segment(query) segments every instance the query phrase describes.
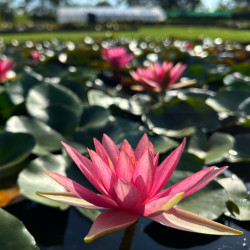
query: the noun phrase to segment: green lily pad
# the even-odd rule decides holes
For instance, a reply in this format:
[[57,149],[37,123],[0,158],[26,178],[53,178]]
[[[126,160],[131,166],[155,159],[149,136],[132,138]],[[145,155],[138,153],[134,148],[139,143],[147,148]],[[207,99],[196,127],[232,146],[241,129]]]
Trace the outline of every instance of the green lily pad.
[[30,118],[23,116],[12,116],[6,123],[6,130],[10,132],[16,133],[17,132],[22,132],[33,135],[36,141],[36,145],[34,149],[33,148],[33,153],[40,155],[47,154],[52,151],[60,150],[61,146],[61,145],[60,141],[64,140],[63,136],[58,133],[58,132],[54,130],[44,123],[38,120]]
[[203,159],[205,159],[205,163],[207,164],[211,164],[222,161],[223,159],[227,158],[228,154],[229,151],[232,150],[234,139],[231,135],[223,133],[217,132],[215,133],[207,140],[206,134],[202,133],[201,131],[197,131],[191,138],[190,141],[188,151],[194,154]]
[[12,113],[14,108],[12,103],[6,92],[4,87],[2,86],[0,86],[0,120],[7,119]]
[[101,211],[94,209],[88,209],[80,207],[76,207],[76,208],[79,212],[90,220],[93,221],[101,214]]
[[234,74],[229,74],[224,77],[223,81],[226,86],[228,86],[238,89],[244,89],[249,88],[250,84],[250,82],[249,80],[245,80],[242,75],[236,74],[238,75]]
[[239,111],[240,109],[243,113],[244,112],[245,115],[250,116],[250,97],[249,97],[243,101],[239,106]]
[[235,157],[238,158],[242,158],[249,159],[250,161],[250,148],[246,145],[249,145],[250,137],[250,133],[246,133],[242,134],[239,134],[235,136],[235,143],[233,149],[235,153]]
[[[226,202],[228,199],[226,191],[215,181],[211,181],[210,183],[198,191],[191,195],[181,200],[177,207],[194,213],[206,218],[211,219],[215,219],[219,217],[223,213],[226,208]],[[193,173],[192,172],[176,170],[171,177],[167,184],[168,187],[186,178]]]
[[0,241],[1,249],[6,250],[20,249],[25,250],[37,250],[39,249],[37,245],[36,244],[35,240],[25,227],[22,222],[12,215],[4,210],[0,208],[0,219],[1,223],[0,232]]
[[196,88],[187,88],[189,89],[184,89],[179,91],[178,94],[178,98],[182,99],[183,100],[184,100],[190,97],[195,98],[199,98],[204,100],[208,98],[209,97],[213,96],[214,92],[207,90]]
[[105,93],[99,90],[90,90],[88,93],[88,99],[90,104],[92,105],[96,105],[101,106],[107,108],[111,106],[111,105],[115,105],[120,108],[120,109],[131,113],[135,115],[140,115],[144,114],[147,110],[151,108],[152,104],[152,100],[151,99],[148,95],[138,94],[137,94],[130,98],[125,98],[114,96],[108,95]]
[[[88,129],[84,130],[80,130],[75,132],[69,140],[83,145],[90,148],[94,148],[93,139],[94,137],[99,140],[101,141],[103,134],[105,133],[113,139],[115,143],[119,146],[122,142],[123,140],[128,138],[129,136],[133,138],[137,137],[140,138],[143,133],[139,129],[139,124],[126,119],[117,118],[100,127],[89,127]],[[131,146],[134,146],[133,143],[131,143]],[[136,138],[132,140],[136,141]]]
[[81,128],[95,127],[99,127],[104,125],[108,122],[110,114],[109,110],[103,107],[99,106],[91,105],[93,106],[86,106],[88,105],[84,106],[83,111],[81,118],[80,125]]
[[20,163],[26,159],[31,153],[35,145],[35,141],[34,137],[28,134],[20,133],[14,133],[2,131],[0,131],[0,150],[1,154],[0,161],[0,175],[3,175],[7,173],[10,169],[11,168],[15,168]]
[[204,166],[205,165],[204,161],[205,160],[200,158],[194,154],[192,154],[186,151],[184,151],[181,156],[180,160],[176,168],[176,169],[184,171],[197,172],[201,170]]
[[30,89],[39,83],[39,82],[37,78],[31,75],[27,74],[23,74],[22,77],[16,79],[12,81],[8,84],[6,88],[6,92],[7,92],[9,97],[13,104],[17,105],[25,101],[25,99]]
[[36,159],[31,162],[28,167],[21,172],[18,177],[18,184],[20,188],[21,193],[28,198],[32,200],[49,206],[56,207],[62,209],[66,209],[69,205],[41,197],[36,194],[36,192],[63,192],[68,191],[56,182],[51,178],[44,173],[43,170],[48,170],[53,171],[62,175],[66,176],[66,169],[67,163],[64,157],[60,155],[47,155]]
[[65,87],[66,87],[74,92],[81,100],[83,99],[87,99],[87,90],[85,86],[82,82],[80,82],[70,79],[63,79],[60,81],[60,85],[64,86]]
[[180,131],[187,130],[181,134],[189,135],[194,132],[194,128],[196,127],[205,129],[209,131],[212,131],[220,127],[220,124],[217,115],[217,113],[213,110],[200,99],[188,98],[187,100],[183,101],[175,99],[170,102],[163,105],[158,105],[152,108],[152,110],[147,114],[145,116],[143,120],[146,122],[150,129],[151,129],[156,133],[162,133],[171,136],[167,131]]
[[218,180],[219,183],[224,187],[228,194],[229,198],[230,202],[231,201],[238,207],[239,211],[234,212],[234,210],[230,209],[229,211],[229,209],[224,213],[228,216],[241,221],[246,221],[250,220],[250,198],[245,185],[242,180],[237,177],[237,176],[233,174],[231,178],[223,178]]
[[65,135],[71,134],[75,129],[79,123],[80,118],[82,111],[82,106],[81,101],[77,95],[70,90],[64,87],[59,85],[55,85],[44,83],[38,85],[31,89],[27,97],[26,103],[26,107],[30,115],[44,122],[54,129]]
[[233,113],[239,111],[239,106],[244,100],[250,96],[250,89],[248,90],[244,89],[232,89],[234,90],[228,89],[225,89],[218,91],[214,97],[211,97],[206,100],[206,103],[216,110],[218,112],[224,112]]

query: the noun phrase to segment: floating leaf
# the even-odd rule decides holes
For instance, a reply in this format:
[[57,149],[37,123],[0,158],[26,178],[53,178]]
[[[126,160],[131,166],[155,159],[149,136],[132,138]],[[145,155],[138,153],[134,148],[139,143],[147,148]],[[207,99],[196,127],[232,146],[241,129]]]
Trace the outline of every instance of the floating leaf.
[[70,90],[64,87],[59,85],[55,85],[44,83],[38,85],[31,89],[27,97],[26,103],[26,107],[29,113],[34,117],[41,120],[47,124],[54,129],[58,131],[64,135],[71,134],[75,129],[79,123],[80,116],[82,112],[82,105],[80,100],[77,95]]
[[92,221],[93,221],[102,213],[98,210],[92,209],[88,209],[80,207],[76,207],[77,210],[86,217]]
[[250,147],[249,147],[245,145],[249,145],[250,137],[250,133],[246,133],[242,134],[239,134],[235,136],[235,143],[233,149],[235,153],[235,157],[238,158],[245,158],[250,160]]
[[239,111],[239,106],[245,99],[249,97],[250,93],[250,89],[248,90],[234,89],[232,90],[228,89],[225,89],[218,91],[214,97],[211,97],[206,100],[206,103],[216,110],[218,112],[226,112],[233,113]]
[[12,168],[18,167],[17,164],[18,164],[27,158],[31,153],[35,145],[35,142],[34,137],[28,134],[20,133],[14,133],[2,131],[0,131],[0,150],[1,154],[0,161],[0,175],[3,175],[9,172],[9,169]]
[[228,152],[232,149],[233,145],[234,139],[231,135],[223,133],[217,132],[212,135],[208,140],[206,134],[205,134],[200,131],[195,131],[197,132],[193,135],[192,136],[189,145],[188,151],[194,154],[203,159],[205,159],[205,163],[207,164],[211,164],[222,161],[222,160],[228,156]]
[[22,132],[33,135],[36,141],[36,145],[34,149],[33,148],[33,153],[38,154],[48,154],[49,152],[58,150],[62,147],[60,141],[64,140],[62,135],[61,135],[56,131],[49,127],[49,126],[38,120],[30,118],[23,116],[12,116],[6,123],[6,130],[12,132],[16,133],[17,132]]
[[229,210],[225,212],[226,215],[236,219],[238,220],[245,221],[250,220],[250,198],[245,185],[242,180],[237,177],[237,176],[233,174],[231,178],[223,178],[218,180],[219,184],[222,185],[227,192],[229,197],[229,200],[236,204],[236,205],[239,209],[239,213],[237,210],[236,212],[233,210],[229,211]]
[[110,114],[109,110],[103,107],[99,106],[91,105],[93,106],[84,106],[82,116],[81,115],[80,127],[86,128],[91,127],[99,127],[104,125],[108,122]]
[[28,231],[25,227],[22,222],[15,217],[4,210],[0,208],[0,219],[1,223],[0,232],[0,243],[1,249],[8,250],[18,249],[27,250],[37,250],[39,249],[36,245],[35,239],[33,237]]
[[165,134],[169,136],[175,136],[170,132],[175,130],[178,136],[178,131],[182,131],[181,135],[189,135],[194,132],[194,127],[203,128],[209,131],[212,131],[220,127],[220,124],[216,112],[206,105],[203,100],[191,98],[186,99],[188,100],[182,101],[176,99],[164,105],[158,105],[152,108],[152,109],[149,113],[145,115],[144,120],[150,128],[156,133],[160,133]]
[[63,203],[57,202],[39,196],[35,193],[39,191],[42,192],[66,192],[65,188],[60,185],[53,180],[42,171],[46,169],[60,174],[66,176],[66,166],[67,164],[63,156],[59,155],[48,155],[36,159],[31,162],[30,165],[19,174],[18,181],[21,193],[27,197],[32,200],[49,206],[58,207],[61,209],[65,209],[69,206]]

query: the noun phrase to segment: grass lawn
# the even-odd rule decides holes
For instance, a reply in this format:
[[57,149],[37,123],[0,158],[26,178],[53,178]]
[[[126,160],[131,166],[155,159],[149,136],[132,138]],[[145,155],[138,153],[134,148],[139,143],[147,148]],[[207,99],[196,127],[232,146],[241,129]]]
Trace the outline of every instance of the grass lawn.
[[[116,31],[111,34],[116,37],[126,36],[127,37],[150,37],[158,39],[169,37],[184,39],[198,39],[202,36],[208,37],[213,39],[219,37],[225,40],[250,41],[250,33],[248,30],[232,29],[208,26],[185,26],[163,25],[161,26],[143,26],[137,30],[133,31]],[[71,40],[76,42],[82,40],[86,36],[101,37],[105,36],[105,32],[87,31],[74,31],[70,32],[69,31],[65,32],[56,32],[34,33],[20,33],[4,34],[0,34],[0,38],[3,38],[6,43],[14,39],[21,41],[29,40],[38,41],[47,40],[52,38],[56,38],[62,40]]]

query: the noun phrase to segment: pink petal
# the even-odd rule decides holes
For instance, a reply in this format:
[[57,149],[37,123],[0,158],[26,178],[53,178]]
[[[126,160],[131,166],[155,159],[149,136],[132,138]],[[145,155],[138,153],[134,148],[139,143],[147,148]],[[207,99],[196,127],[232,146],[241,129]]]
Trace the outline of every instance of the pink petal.
[[105,211],[98,216],[94,222],[88,234],[84,239],[85,243],[91,243],[95,240],[101,237],[109,234],[126,228],[134,223],[138,220],[140,216],[138,214],[132,213],[126,210],[122,210],[113,209]]
[[99,207],[92,204],[70,192],[37,192],[38,195],[44,197],[60,202],[68,204],[73,206],[82,207],[89,209],[104,209],[103,207]]
[[118,180],[115,186],[114,187],[114,194],[113,196],[115,201],[116,201],[120,208],[128,209],[130,210],[134,210],[137,206],[139,204],[142,202],[142,197],[140,192],[132,183],[124,181],[125,180],[119,179]]
[[63,146],[64,146],[71,157],[78,167],[90,182],[102,193],[107,194],[107,193],[100,180],[96,171],[95,167],[91,161],[82,155],[76,150],[70,146],[65,143],[62,142]]
[[160,191],[164,186],[167,182],[171,176],[177,165],[184,149],[186,141],[186,140],[184,137],[182,144],[171,153],[161,164],[156,170],[154,181],[152,189],[152,192],[150,196],[152,197]]
[[134,165],[132,163],[131,159],[128,154],[124,151],[121,151],[117,164],[116,170],[116,174],[117,178],[120,178],[126,181],[130,182],[132,178],[134,170]]
[[133,182],[137,188],[141,191],[141,193],[145,195],[145,199],[146,198],[151,190],[152,185],[154,176],[154,167],[152,158],[150,153],[149,150],[146,150],[140,158],[135,168],[133,176]]
[[201,233],[207,234],[222,235],[241,235],[244,233],[240,231],[226,226],[222,224],[212,221],[187,211],[175,208],[171,208],[170,210],[161,214],[156,216],[150,217],[150,219],[155,221],[161,224],[174,228],[186,231]]
[[127,141],[128,140],[124,140],[121,145],[120,150],[120,152],[124,151],[128,154],[127,155],[133,158],[133,161],[135,161],[134,151],[133,150],[131,146]]
[[141,208],[142,210],[142,215],[146,217],[154,216],[164,212],[176,205],[182,198],[184,194],[184,192],[176,194],[175,194],[156,199],[145,204],[143,208]]
[[118,157],[119,157],[119,153],[120,153],[117,147],[113,141],[112,141],[110,137],[109,137],[105,134],[103,134],[102,141],[102,143],[112,162],[114,167],[116,166]]
[[182,198],[189,196],[203,187],[207,184],[227,168],[227,166],[220,168],[216,168],[214,165],[213,167],[209,167],[191,175],[185,179],[179,182],[167,189],[159,193],[160,197],[174,193],[185,192],[184,197]]
[[149,140],[147,134],[145,133],[140,140],[135,150],[135,153],[136,161],[138,161],[145,150],[148,149],[153,152],[154,152],[154,149],[152,144]]
[[53,179],[68,190],[77,196],[96,206],[101,207],[109,208],[113,208],[117,206],[115,202],[109,198],[103,195],[98,195],[82,186],[74,181],[66,177],[51,171],[45,170],[44,172]]
[[113,187],[113,184],[116,182],[117,178],[115,174],[113,172],[109,167],[97,153],[91,150],[88,150],[89,154],[94,165],[97,173],[102,184],[108,193],[110,193]]
[[115,173],[115,169],[113,164],[102,144],[96,139],[94,137],[94,143],[96,151],[97,154],[101,157],[114,173]]

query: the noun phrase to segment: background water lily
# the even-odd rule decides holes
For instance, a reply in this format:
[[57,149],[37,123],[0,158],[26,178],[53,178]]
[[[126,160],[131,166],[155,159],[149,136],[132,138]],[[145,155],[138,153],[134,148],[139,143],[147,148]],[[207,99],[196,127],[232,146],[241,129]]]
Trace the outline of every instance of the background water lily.
[[7,77],[7,73],[11,70],[12,70],[14,66],[14,62],[12,60],[5,58],[7,59],[1,59],[0,57],[0,82],[4,81]]
[[175,65],[171,62],[167,62],[165,61],[160,65],[159,63],[151,64],[146,68],[142,68],[140,67],[135,71],[131,72],[131,76],[136,80],[143,84],[145,87],[152,91],[159,92],[164,92],[178,80],[186,68],[186,65],[179,63]]
[[109,62],[112,67],[117,68],[124,68],[134,57],[135,56],[131,53],[128,53],[126,49],[123,47],[113,47],[115,48],[102,49],[101,54],[102,52],[102,58],[108,62]]
[[45,173],[71,192],[66,192],[52,193],[38,192],[39,195],[58,201],[77,206],[92,209],[104,209],[105,211],[100,214],[94,222],[88,234],[85,238],[85,243],[90,243],[98,238],[113,232],[124,229],[136,223],[141,216],[146,217],[167,226],[183,230],[208,234],[227,235],[241,235],[242,232],[191,213],[174,207],[181,199],[190,195],[206,185],[211,180],[227,168],[208,167],[192,175],[180,182],[166,189],[162,189],[171,176],[174,170],[177,165],[185,146],[185,138],[180,146],[176,149],[158,166],[159,153],[155,154],[153,145],[148,139],[146,134],[141,138],[135,150],[132,149],[129,143],[124,139],[119,150],[113,141],[104,133],[101,144],[98,140],[94,139],[95,148],[96,152],[92,150],[88,150],[91,160],[83,156],[72,147],[64,143],[63,144],[71,157],[82,172],[99,192],[99,194],[94,193],[72,180],[59,174],[46,170]]

